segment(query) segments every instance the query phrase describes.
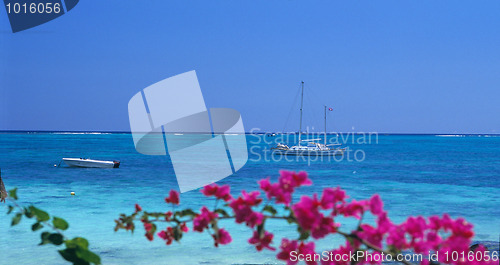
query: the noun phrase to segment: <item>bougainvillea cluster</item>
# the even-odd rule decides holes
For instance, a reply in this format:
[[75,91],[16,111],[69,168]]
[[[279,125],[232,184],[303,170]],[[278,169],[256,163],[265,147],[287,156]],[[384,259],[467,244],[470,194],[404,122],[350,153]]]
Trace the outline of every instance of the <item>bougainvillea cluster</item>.
[[[233,220],[237,223],[246,225],[252,230],[249,236],[248,243],[254,246],[257,251],[269,250],[278,252],[276,258],[290,264],[298,264],[297,256],[308,257],[328,253],[330,257],[340,257],[354,253],[360,253],[396,255],[405,251],[424,254],[443,252],[468,253],[474,234],[472,225],[461,218],[453,219],[447,214],[425,218],[421,216],[409,218],[401,224],[396,224],[390,220],[379,195],[374,195],[369,199],[357,201],[348,197],[345,191],[340,188],[325,188],[320,195],[316,194],[294,198],[294,193],[299,187],[313,184],[306,172],[298,172],[280,171],[278,182],[272,183],[269,178],[258,181],[260,191],[243,191],[236,197],[231,196],[229,185],[220,186],[213,184],[200,189],[203,195],[222,202],[220,206],[211,210],[205,205],[198,212],[188,209],[163,213],[144,211],[137,203],[133,215],[122,214],[117,221],[116,229],[135,230],[134,222],[140,220],[143,224],[148,240],[153,240],[155,235],[168,245],[175,241],[181,240],[183,234],[189,231],[186,223],[192,223],[192,231],[197,232],[209,231],[216,247],[231,243],[232,239],[228,231],[218,226],[221,220]],[[285,225],[296,225],[298,234],[296,239],[283,238],[279,246],[274,240],[274,234],[265,228],[266,219],[283,219]],[[497,261],[475,260],[464,258],[455,258],[450,255],[439,255],[438,261],[421,260],[420,264],[496,264]],[[373,260],[362,258],[356,260],[314,259],[304,259],[307,265],[316,264],[380,264],[381,260]],[[330,250],[316,250],[314,241],[330,235],[345,237],[345,244]],[[348,217],[358,219],[360,224],[352,231],[342,231],[342,226],[334,221],[339,217]],[[171,191],[165,201],[169,204],[176,205],[180,203],[179,194],[175,191]],[[371,224],[361,222],[366,214],[374,216],[376,221]],[[167,223],[165,228],[157,231],[157,223]],[[475,252],[485,252],[484,247],[478,247]],[[273,205],[284,207],[280,212],[275,209]],[[401,263],[410,264],[406,260]]]

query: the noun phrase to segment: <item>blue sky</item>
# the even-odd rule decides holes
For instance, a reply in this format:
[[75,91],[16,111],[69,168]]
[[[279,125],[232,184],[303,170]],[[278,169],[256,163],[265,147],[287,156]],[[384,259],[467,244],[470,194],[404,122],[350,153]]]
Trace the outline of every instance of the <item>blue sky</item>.
[[[500,1],[332,1],[265,0],[133,1],[81,1],[73,10],[61,17],[38,27],[14,34],[10,30],[5,10],[0,11],[0,130],[100,130],[129,131],[127,104],[133,95],[149,85],[168,77],[196,69],[207,107],[231,107],[241,112],[246,129],[257,128],[268,131],[282,131],[302,80],[306,83],[305,124],[321,131],[324,104],[335,108],[329,115],[329,131],[370,131],[400,133],[500,133]],[[298,106],[296,103],[285,131],[298,130]]]

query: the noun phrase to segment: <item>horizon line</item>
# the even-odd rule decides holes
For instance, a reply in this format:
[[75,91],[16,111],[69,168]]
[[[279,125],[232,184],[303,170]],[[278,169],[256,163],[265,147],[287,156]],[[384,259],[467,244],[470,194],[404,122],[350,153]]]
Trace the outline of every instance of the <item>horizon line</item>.
[[[384,135],[500,135],[500,133],[414,133],[410,132],[406,133],[392,132],[377,132],[373,131],[369,132],[352,132],[327,132],[326,135],[339,134],[367,134],[365,133]],[[0,133],[96,133],[119,134],[133,134],[129,131],[101,131],[93,130],[89,131],[73,130],[0,130]],[[248,131],[243,134],[256,134],[260,135],[269,134],[296,134],[299,132],[287,132],[283,133],[277,132],[248,132]],[[318,132],[303,132],[303,134],[314,134],[323,135],[326,133]],[[187,133],[185,132],[175,132],[178,133]],[[207,132],[206,134],[213,133],[211,132]]]

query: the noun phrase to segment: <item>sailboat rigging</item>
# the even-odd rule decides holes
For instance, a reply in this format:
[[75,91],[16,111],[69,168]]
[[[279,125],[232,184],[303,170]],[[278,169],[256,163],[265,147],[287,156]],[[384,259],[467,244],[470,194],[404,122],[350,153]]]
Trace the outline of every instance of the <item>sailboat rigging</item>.
[[[274,153],[286,155],[305,156],[328,156],[343,155],[346,149],[347,148],[331,147],[339,144],[327,144],[326,124],[327,112],[327,108],[328,107],[324,106],[325,113],[324,120],[325,131],[324,132],[324,145],[316,141],[321,139],[310,139],[302,140],[302,130],[303,108],[304,83],[302,80],[301,85],[301,102],[300,111],[299,136],[299,144],[291,147],[282,143],[278,143],[276,147],[272,148],[273,152]],[[301,145],[302,142],[306,142],[308,145]]]

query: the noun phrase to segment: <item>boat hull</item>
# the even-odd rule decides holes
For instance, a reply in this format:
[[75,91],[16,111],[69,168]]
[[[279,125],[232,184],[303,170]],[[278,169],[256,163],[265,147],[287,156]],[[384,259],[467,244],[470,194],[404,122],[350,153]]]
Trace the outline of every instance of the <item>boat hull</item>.
[[290,156],[339,156],[344,154],[344,150],[286,150],[274,149],[272,154],[278,154]]
[[87,159],[67,158],[63,158],[63,161],[70,167],[94,168],[118,168],[120,164],[120,162],[114,161],[106,161]]

